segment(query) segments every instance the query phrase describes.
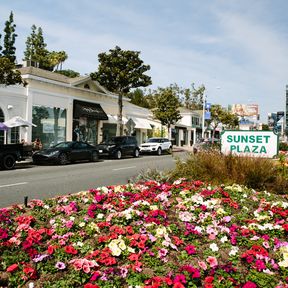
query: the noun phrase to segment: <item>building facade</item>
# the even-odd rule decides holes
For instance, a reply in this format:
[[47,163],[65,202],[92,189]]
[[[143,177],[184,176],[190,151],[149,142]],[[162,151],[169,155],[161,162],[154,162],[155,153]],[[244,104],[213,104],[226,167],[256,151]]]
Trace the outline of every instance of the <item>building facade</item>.
[[[0,122],[4,122],[15,116],[20,116],[25,119],[34,123],[38,127],[28,127],[12,128],[5,134],[0,130],[0,143],[18,143],[22,138],[29,142],[33,141],[36,138],[40,138],[45,147],[67,140],[82,140],[92,144],[97,144],[111,137],[116,135],[118,107],[118,96],[108,91],[97,82],[92,80],[89,76],[83,76],[75,78],[70,78],[63,75],[33,67],[24,67],[19,69],[23,78],[27,83],[26,87],[20,86],[16,86],[0,87]],[[135,134],[139,144],[145,141],[149,134],[153,136],[153,131],[162,126],[158,121],[153,120],[151,112],[147,109],[131,104],[128,98],[123,97],[123,124],[132,124],[125,126],[124,134]]]

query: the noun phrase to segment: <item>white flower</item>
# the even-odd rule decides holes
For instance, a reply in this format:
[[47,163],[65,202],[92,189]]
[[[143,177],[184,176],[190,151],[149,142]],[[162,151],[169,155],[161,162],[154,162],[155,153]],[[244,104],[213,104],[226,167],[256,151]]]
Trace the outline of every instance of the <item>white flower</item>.
[[212,243],[211,245],[210,243],[210,249],[214,252],[220,251],[219,250],[219,249],[216,243]]
[[97,219],[103,219],[104,218],[104,214],[103,213],[99,213],[98,215],[97,213]]
[[129,246],[128,245],[127,251],[133,253],[135,253],[135,249]]
[[32,281],[30,284],[29,282],[28,288],[34,288],[34,283]]
[[[49,209],[50,208],[49,205],[45,205],[43,206],[45,209]],[[30,284],[31,284],[31,283],[30,282]]]
[[87,224],[84,222],[80,222],[79,225],[79,227],[83,227]]
[[167,235],[167,231],[165,227],[158,227],[156,230],[156,237],[161,237],[165,235],[166,233]]
[[223,236],[220,240],[223,244],[224,243],[227,241],[228,241],[228,240],[227,236]]
[[158,209],[157,205],[151,205],[150,208],[152,210],[157,210]]
[[113,239],[109,244],[108,246],[111,251],[113,256],[118,256],[120,255],[122,251],[121,250],[118,246],[117,243],[113,242],[115,241]]
[[76,220],[75,219],[75,217],[74,216],[70,216],[69,220],[70,219],[72,221]]
[[76,244],[76,246],[81,247],[84,245],[83,242],[78,241]]
[[233,246],[230,252],[229,253],[230,256],[234,256],[238,253],[239,249],[237,246]]

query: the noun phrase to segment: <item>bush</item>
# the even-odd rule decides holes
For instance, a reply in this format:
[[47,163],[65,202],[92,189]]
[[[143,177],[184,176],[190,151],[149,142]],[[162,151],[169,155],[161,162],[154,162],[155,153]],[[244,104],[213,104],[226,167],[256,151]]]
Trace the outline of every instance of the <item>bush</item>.
[[282,142],[279,144],[279,151],[288,151],[288,143]]
[[185,162],[177,161],[175,170],[170,173],[171,179],[177,179],[181,177],[184,177],[188,179],[198,179],[204,181],[208,181],[214,184],[223,184],[228,185],[234,183],[241,184],[253,189],[262,190],[268,189],[272,192],[276,192],[280,194],[285,194],[288,190],[288,183],[287,174],[283,173],[276,164],[275,160],[264,158],[257,158],[229,155],[223,155],[216,151],[208,151],[210,152],[203,153],[191,154]]

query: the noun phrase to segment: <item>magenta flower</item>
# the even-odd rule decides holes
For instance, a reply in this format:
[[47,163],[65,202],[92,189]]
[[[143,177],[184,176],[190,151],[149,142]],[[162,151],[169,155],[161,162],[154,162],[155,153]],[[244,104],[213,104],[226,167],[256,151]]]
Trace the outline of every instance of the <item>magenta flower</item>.
[[189,255],[197,253],[196,252],[195,246],[191,245],[187,245],[185,248],[185,249],[188,254]]

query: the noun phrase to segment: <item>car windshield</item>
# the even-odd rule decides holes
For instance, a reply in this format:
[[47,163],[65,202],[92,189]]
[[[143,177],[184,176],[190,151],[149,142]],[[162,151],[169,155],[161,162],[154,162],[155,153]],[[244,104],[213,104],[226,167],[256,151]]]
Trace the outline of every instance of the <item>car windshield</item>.
[[147,143],[161,143],[161,139],[153,138],[151,138],[147,140]]
[[62,142],[60,143],[59,143],[54,146],[51,147],[53,148],[70,148],[71,147],[73,143],[71,142]]
[[103,142],[103,144],[112,145],[119,144],[123,142],[124,140],[124,138],[120,137],[112,137],[112,138]]

